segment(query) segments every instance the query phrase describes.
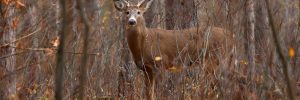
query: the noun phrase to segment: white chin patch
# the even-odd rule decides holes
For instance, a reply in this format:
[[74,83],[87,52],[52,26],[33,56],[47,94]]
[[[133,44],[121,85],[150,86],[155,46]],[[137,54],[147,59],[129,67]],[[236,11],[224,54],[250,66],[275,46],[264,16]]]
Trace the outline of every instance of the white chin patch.
[[136,18],[132,15],[132,17],[131,15],[128,21],[129,26],[134,26],[138,23],[137,22]]

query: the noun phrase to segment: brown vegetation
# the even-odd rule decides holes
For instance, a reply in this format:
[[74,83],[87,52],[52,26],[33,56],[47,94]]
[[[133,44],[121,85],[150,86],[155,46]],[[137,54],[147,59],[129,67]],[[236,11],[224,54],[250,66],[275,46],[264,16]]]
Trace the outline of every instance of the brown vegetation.
[[[0,4],[0,99],[113,99],[146,99],[153,91],[157,100],[168,100],[230,99],[299,99],[299,86],[300,70],[299,66],[300,38],[299,32],[300,26],[300,4],[299,0],[269,0],[268,7],[264,0],[154,0],[147,10],[141,9],[141,15],[137,18],[136,28],[128,26],[128,19],[124,13],[115,9],[114,4],[118,1],[118,7],[124,9],[120,0],[2,0]],[[157,78],[155,84],[151,88],[149,81],[151,72]],[[125,0],[132,5],[136,5],[143,0]],[[139,33],[142,38],[134,39],[133,33]],[[147,7],[148,0],[140,5]],[[145,42],[137,42],[137,40]]]

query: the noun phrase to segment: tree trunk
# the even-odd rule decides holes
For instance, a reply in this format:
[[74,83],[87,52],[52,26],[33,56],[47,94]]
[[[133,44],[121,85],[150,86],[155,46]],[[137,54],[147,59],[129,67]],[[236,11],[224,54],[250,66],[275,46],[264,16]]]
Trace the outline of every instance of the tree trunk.
[[55,77],[55,99],[60,100],[63,98],[64,88],[64,75],[65,63],[66,63],[64,59],[65,54],[64,53],[64,49],[66,45],[65,46],[66,41],[65,40],[67,36],[67,34],[71,32],[71,23],[73,19],[70,15],[72,15],[72,10],[68,10],[73,3],[72,4],[71,0],[59,0],[59,6],[61,10],[60,13],[62,17],[62,23],[61,30],[58,34],[60,35],[59,39],[59,43],[56,56],[56,60]]
[[[0,11],[5,13],[1,16],[4,20],[4,29],[3,33],[0,34],[2,38],[1,44],[8,44],[3,47],[0,48],[1,50],[0,55],[10,55],[10,56],[4,59],[1,59],[1,63],[0,61],[1,66],[5,67],[5,69],[3,72],[6,74],[4,75],[8,75],[6,82],[2,85],[1,83],[1,89],[4,85],[3,90],[0,91],[1,92],[5,94],[0,94],[1,99],[17,99],[16,92],[17,92],[16,87],[16,74],[15,70],[16,66],[16,58],[14,54],[16,53],[16,49],[14,47],[16,46],[15,43],[11,43],[15,40],[16,40],[16,23],[17,25],[16,18],[16,10],[15,5],[14,3],[10,3],[6,5],[5,4],[1,4],[2,7],[0,8],[4,11]],[[5,11],[2,8],[6,8],[8,9]]]
[[246,47],[247,55],[249,63],[249,68],[250,68],[248,73],[248,77],[252,77],[253,73],[254,75],[255,69],[255,11],[254,9],[255,5],[255,1],[253,0],[247,0],[246,2],[246,6],[245,10],[246,14],[246,37],[247,43]]
[[151,6],[147,11],[144,16],[145,17],[146,25],[147,27],[158,28],[164,28],[165,24],[164,22],[165,18],[164,15],[165,17],[165,10],[164,12],[165,7],[164,2],[165,4],[165,0],[154,0]]

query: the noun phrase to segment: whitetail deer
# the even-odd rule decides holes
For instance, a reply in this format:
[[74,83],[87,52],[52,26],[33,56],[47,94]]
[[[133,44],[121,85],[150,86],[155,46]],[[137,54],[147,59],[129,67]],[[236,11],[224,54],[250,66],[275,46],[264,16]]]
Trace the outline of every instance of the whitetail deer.
[[150,6],[153,0],[144,0],[140,1],[137,5],[133,5],[128,2],[124,0],[114,0],[115,8],[125,14],[126,27],[125,31],[127,39],[128,44],[137,67],[143,70],[145,78],[146,92],[147,98],[151,100],[155,98],[154,91],[154,87],[157,75],[161,70],[170,69],[174,69],[179,70],[185,67],[185,66],[189,66],[199,62],[201,58],[209,56],[213,58],[214,53],[218,52],[222,52],[226,50],[225,48],[229,47],[231,44],[232,38],[230,33],[224,29],[216,27],[198,27],[182,30],[168,30],[151,28],[147,28],[143,15]]

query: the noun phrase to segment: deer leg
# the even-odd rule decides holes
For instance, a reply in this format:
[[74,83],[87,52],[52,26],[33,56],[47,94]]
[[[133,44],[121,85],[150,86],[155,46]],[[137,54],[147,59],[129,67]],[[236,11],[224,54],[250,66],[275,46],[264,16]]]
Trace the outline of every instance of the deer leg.
[[144,78],[145,77],[144,81],[146,88],[146,92],[147,100],[155,100],[154,87],[155,89],[155,76],[152,70],[152,68],[146,67],[144,71],[143,70],[144,74]]

